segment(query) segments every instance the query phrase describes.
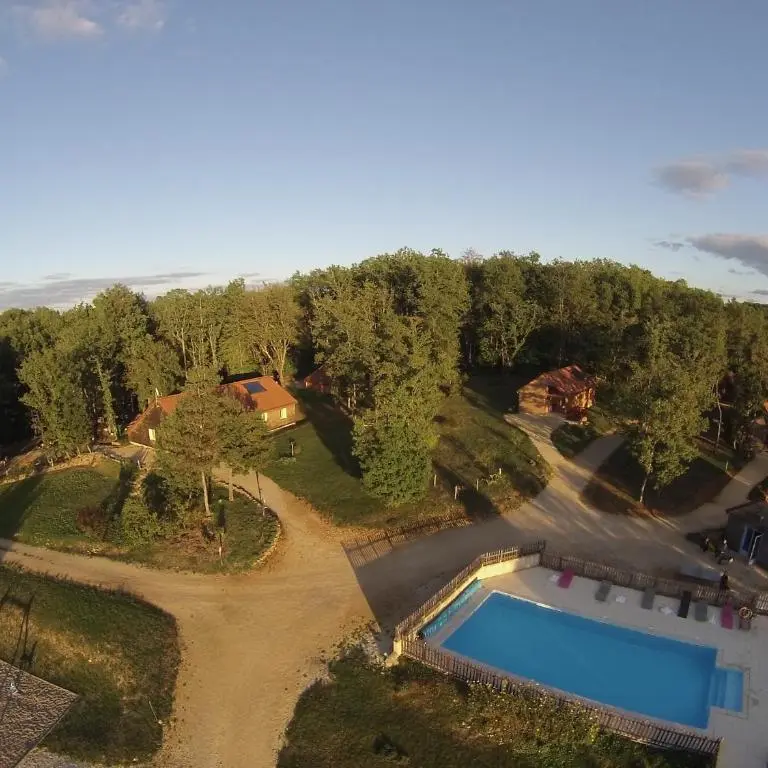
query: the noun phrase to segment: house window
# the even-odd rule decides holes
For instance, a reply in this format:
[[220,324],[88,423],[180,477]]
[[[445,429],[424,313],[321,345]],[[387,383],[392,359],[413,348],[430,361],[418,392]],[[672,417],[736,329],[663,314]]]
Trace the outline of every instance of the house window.
[[268,412],[263,412],[262,417],[265,422],[268,421]]
[[288,411],[287,407],[284,407],[280,409],[280,419],[287,419],[288,415]]
[[148,434],[150,442],[155,442],[156,440],[156,432],[154,428],[149,428],[148,430]]

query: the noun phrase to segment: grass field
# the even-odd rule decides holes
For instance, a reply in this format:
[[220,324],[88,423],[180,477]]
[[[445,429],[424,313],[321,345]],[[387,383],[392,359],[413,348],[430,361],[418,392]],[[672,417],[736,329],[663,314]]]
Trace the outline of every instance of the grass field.
[[0,537],[9,538],[16,536],[18,540],[31,544],[64,548],[70,545],[76,546],[83,536],[76,524],[78,510],[88,506],[113,506],[118,502],[120,466],[113,462],[102,461],[92,468],[78,468],[56,471],[33,476],[15,483],[0,485]]
[[[69,551],[84,552],[146,564],[154,567],[202,572],[222,572],[241,571],[251,567],[274,540],[278,525],[273,517],[264,517],[256,504],[239,495],[230,503],[225,489],[215,486],[212,496],[213,510],[225,520],[222,559],[218,558],[218,537],[197,527],[157,539],[152,544],[130,547],[121,539],[120,513],[131,488],[130,473],[123,472],[116,462],[101,460],[92,467],[67,469],[33,476],[15,483],[0,486],[0,536],[31,544]],[[78,512],[84,508],[104,509],[110,521],[103,534],[82,532],[77,526]]]
[[[543,488],[548,475],[548,469],[526,435],[504,421],[501,401],[510,389],[493,379],[472,379],[462,393],[446,398],[438,418],[439,442],[433,456],[437,483],[419,503],[391,509],[364,491],[357,465],[352,455],[350,421],[329,400],[314,393],[302,393],[302,406],[308,418],[303,424],[275,436],[278,456],[266,473],[279,485],[305,499],[339,525],[396,526],[434,515],[462,511],[474,517],[513,508]],[[453,500],[454,485],[463,486],[457,502]],[[290,441],[294,441],[296,456],[290,458]]]
[[700,453],[685,473],[659,492],[652,488],[650,482],[646,491],[644,505],[640,505],[637,500],[644,473],[626,445],[618,449],[597,471],[584,490],[584,497],[592,505],[606,512],[617,514],[644,514],[650,512],[654,514],[669,516],[685,514],[710,501],[725,487],[732,477],[744,464],[744,460],[723,444],[717,449],[708,441],[701,439],[696,442]]
[[331,665],[331,682],[317,682],[302,695],[287,731],[287,741],[278,758],[278,768],[373,768],[396,765],[424,768],[581,768],[710,768],[712,760],[677,753],[654,750],[597,730],[579,716],[570,715],[546,705],[533,705],[515,697],[498,695],[480,686],[466,687],[408,661],[386,671],[370,666],[357,654]]
[[[28,662],[22,665],[29,672],[78,694],[81,698],[43,743],[53,751],[77,758],[113,763],[148,759],[160,745],[163,731],[156,719],[166,722],[171,714],[174,688],[180,658],[175,620],[158,609],[126,595],[115,594],[35,575],[7,566],[0,566],[0,597],[6,597],[0,608],[0,659],[18,664],[23,651]],[[32,601],[25,626],[23,603]]]

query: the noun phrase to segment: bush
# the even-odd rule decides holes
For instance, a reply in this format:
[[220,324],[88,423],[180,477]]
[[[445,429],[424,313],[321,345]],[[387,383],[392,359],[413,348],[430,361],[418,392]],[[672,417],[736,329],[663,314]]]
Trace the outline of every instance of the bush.
[[105,506],[99,505],[87,505],[77,510],[76,523],[79,530],[84,533],[104,538],[109,520],[109,515]]
[[152,542],[162,531],[162,526],[156,514],[137,498],[128,498],[123,506],[121,518],[121,528],[124,541],[128,546],[135,547],[145,545]]

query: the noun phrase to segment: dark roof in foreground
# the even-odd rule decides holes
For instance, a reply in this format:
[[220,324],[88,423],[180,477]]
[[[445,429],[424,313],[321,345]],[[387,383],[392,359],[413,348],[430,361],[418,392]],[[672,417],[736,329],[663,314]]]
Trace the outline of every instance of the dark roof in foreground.
[[34,676],[6,662],[0,661],[0,768],[14,768],[28,752],[38,745],[67,712],[78,697],[73,693]]

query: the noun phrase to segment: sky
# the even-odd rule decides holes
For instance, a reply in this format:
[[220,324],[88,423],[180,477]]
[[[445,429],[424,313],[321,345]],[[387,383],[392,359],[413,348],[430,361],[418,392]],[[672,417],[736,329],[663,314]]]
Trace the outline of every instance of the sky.
[[468,247],[488,255],[500,250],[537,251],[546,259],[606,258],[647,267],[661,276],[753,301],[768,298],[768,1],[681,0],[654,3],[605,0],[168,0],[0,0],[0,306],[70,305],[119,280],[151,296],[174,287],[279,279],[328,264],[348,264],[405,246],[427,251],[436,246],[457,257]]

